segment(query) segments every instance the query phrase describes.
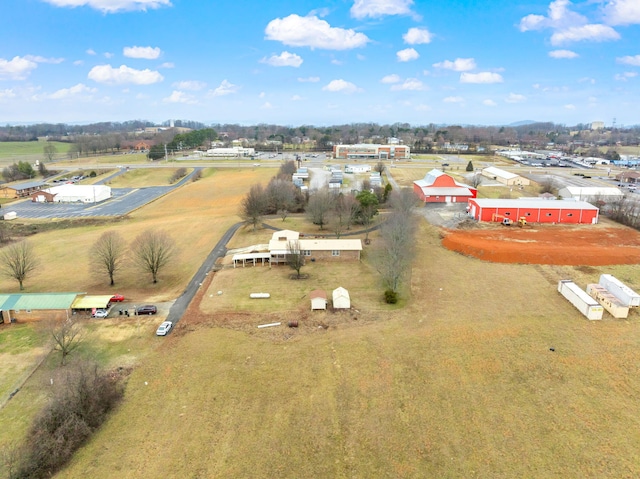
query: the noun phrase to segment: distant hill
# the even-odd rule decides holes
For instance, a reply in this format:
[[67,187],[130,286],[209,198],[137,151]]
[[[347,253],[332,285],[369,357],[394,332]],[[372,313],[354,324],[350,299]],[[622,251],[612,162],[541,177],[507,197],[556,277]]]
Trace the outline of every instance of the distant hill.
[[513,122],[506,126],[508,126],[512,127],[525,126],[531,124],[540,123],[542,122],[530,120],[524,120],[523,121]]

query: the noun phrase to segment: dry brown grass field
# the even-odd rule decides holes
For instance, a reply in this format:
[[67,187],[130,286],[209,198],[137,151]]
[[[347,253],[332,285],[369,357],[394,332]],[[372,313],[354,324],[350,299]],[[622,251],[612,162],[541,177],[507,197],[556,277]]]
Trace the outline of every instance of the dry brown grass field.
[[[132,374],[122,406],[59,477],[284,477],[636,477],[640,472],[640,456],[637,450],[640,382],[635,366],[640,360],[639,316],[635,311],[629,320],[587,321],[555,291],[557,279],[571,277],[580,284],[597,280],[602,268],[490,264],[442,249],[438,229],[422,223],[418,243],[418,253],[410,281],[411,301],[405,308],[380,314],[381,306],[363,299],[358,321],[347,315],[325,329],[316,327],[318,319],[300,310],[301,331],[281,335],[254,326],[277,317],[277,311],[251,311],[229,326],[219,321],[236,307],[216,296],[217,289],[250,289],[245,276],[273,274],[259,267],[219,272],[205,292],[198,313],[204,320],[184,324]],[[605,269],[633,284],[640,284],[640,274],[633,265]],[[295,286],[287,286],[296,302]],[[351,295],[356,303],[364,292]]]
[[[129,188],[155,186],[166,186],[173,183],[169,181],[176,171],[181,167],[177,166],[174,168],[132,169],[121,175],[114,178],[107,183],[110,186],[116,188]],[[190,168],[186,169],[188,174],[193,170]]]
[[[335,267],[321,263],[303,267],[309,279],[292,281],[287,267],[225,268],[209,277],[195,303],[170,337],[153,338],[153,322],[142,328],[117,323],[100,325],[86,351],[112,366],[119,363],[102,350],[115,349],[114,356],[137,366],[129,377],[124,402],[57,478],[249,477],[254,478],[345,477],[442,478],[477,477],[637,477],[640,473],[640,404],[635,400],[640,391],[640,315],[635,310],[628,320],[587,321],[555,291],[558,279],[570,278],[584,286],[606,271],[637,288],[640,284],[640,270],[634,265],[603,267],[492,264],[443,249],[439,230],[416,217],[420,224],[415,262],[400,305],[392,308],[381,302],[382,287],[370,260],[371,249],[379,247],[376,235],[360,263]],[[187,264],[176,266],[177,271],[162,278],[157,291],[128,276],[121,284],[125,295],[169,300],[176,296],[225,228],[237,221],[237,203],[253,182],[268,179],[269,173],[217,171],[133,214],[131,219],[112,225],[130,239],[149,224],[175,231]],[[308,291],[320,287],[328,291],[340,285],[349,288],[356,313],[309,312]],[[243,229],[228,246],[239,247],[266,242],[271,231]],[[102,229],[87,227],[65,237],[74,244],[90,244]],[[257,328],[258,323],[298,319],[300,328]],[[56,279],[55,273],[43,268],[42,276],[27,285],[38,290]],[[40,248],[55,242],[60,231],[34,236]],[[38,395],[49,378],[42,374],[26,384]],[[60,244],[50,250],[63,258],[55,265],[63,269],[71,257]],[[8,407],[0,411],[0,425],[19,416]],[[287,229],[308,229],[300,218],[284,221]],[[271,292],[269,300],[248,300],[249,292]],[[75,288],[92,280],[87,272],[81,279],[68,278]],[[268,221],[280,227],[279,218]]]

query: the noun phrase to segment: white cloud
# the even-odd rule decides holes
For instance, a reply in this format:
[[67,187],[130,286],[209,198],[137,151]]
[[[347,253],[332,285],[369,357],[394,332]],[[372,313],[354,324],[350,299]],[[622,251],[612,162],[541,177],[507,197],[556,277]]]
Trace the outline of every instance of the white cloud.
[[508,103],[518,103],[526,101],[526,97],[525,96],[520,94],[510,93],[508,97],[504,100]]
[[419,80],[415,78],[407,78],[404,82],[400,84],[396,84],[391,87],[391,91],[420,91],[426,89],[425,85]]
[[189,95],[184,92],[178,90],[174,90],[171,95],[161,100],[165,103],[174,103],[189,104],[193,104],[197,103],[192,95]]
[[472,70],[476,68],[476,63],[474,58],[458,58],[453,61],[445,60],[445,61],[433,64],[433,67],[438,68],[446,69],[455,71],[460,72]]
[[521,32],[550,29],[554,32],[551,37],[551,45],[557,45],[568,42],[589,41],[594,41],[598,42],[612,40],[617,40],[621,37],[614,29],[607,25],[590,23],[586,17],[569,9],[573,4],[568,0],[555,0],[549,4],[547,16],[537,15],[534,14],[523,17],[520,22],[519,27]]
[[16,56],[12,60],[6,60],[0,57],[0,79],[21,80],[26,79],[32,71],[37,68],[37,63],[28,59]]
[[568,50],[553,50],[548,53],[548,56],[555,59],[572,59],[577,58],[580,56],[578,54],[572,51]]
[[564,108],[570,110],[575,110],[575,105],[571,104],[566,104],[565,103]]
[[306,47],[331,50],[346,50],[365,46],[370,40],[365,34],[357,32],[351,29],[346,29],[331,27],[329,23],[314,16],[303,17],[293,14],[283,18],[271,20],[265,29],[266,39],[278,41],[286,45],[301,47]]
[[160,82],[165,78],[158,72],[147,69],[143,70],[138,70],[122,65],[118,68],[115,68],[110,65],[100,65],[92,68],[88,74],[88,78],[99,83],[118,85],[123,84],[128,84],[147,85]]
[[460,103],[464,102],[464,99],[462,97],[458,96],[451,96],[449,97],[445,97],[442,101],[446,103]]
[[620,64],[624,64],[634,66],[640,66],[640,55],[637,55],[633,56],[628,56],[620,57],[616,58],[616,62]]
[[175,64],[171,62],[164,62],[158,67],[161,68],[167,69],[171,69],[175,68]]
[[299,82],[306,83],[306,82],[311,83],[316,83],[320,81],[320,77],[308,77],[304,78],[300,77],[298,79]]
[[405,62],[412,61],[418,59],[420,55],[419,54],[415,49],[411,48],[407,48],[399,51],[396,53],[397,59],[400,62]]
[[638,76],[638,72],[625,72],[621,74],[616,74],[614,77],[615,80],[620,81],[626,81],[630,78],[633,78]]
[[24,58],[27,60],[32,61],[37,63],[58,64],[64,62],[64,58],[46,58],[41,56],[27,55]]
[[85,63],[81,60],[77,60],[73,62],[73,65],[76,66],[82,65]]
[[430,43],[434,35],[426,29],[413,27],[408,30],[402,37],[405,43],[413,45],[416,44],[426,44]]
[[104,13],[112,13],[124,11],[145,11],[149,9],[156,9],[165,6],[172,6],[170,0],[43,0],[46,2],[58,7],[66,7],[73,8],[86,6],[100,11]]
[[123,55],[126,57],[140,59],[147,59],[151,60],[159,58],[162,52],[160,48],[156,47],[146,47],[135,46],[131,47],[123,47]]
[[353,5],[350,10],[351,16],[357,19],[372,18],[377,18],[389,15],[408,15],[413,14],[410,7],[414,4],[413,0],[355,0]]
[[181,81],[173,83],[172,86],[178,90],[200,91],[206,87],[206,83],[199,81],[188,80],[186,81]]
[[579,83],[586,83],[595,84],[596,82],[597,81],[593,78],[587,77],[583,77],[578,80]]
[[486,99],[482,101],[483,105],[491,107],[497,106],[497,103],[494,101],[490,99]]
[[261,97],[261,99],[266,97],[266,93],[264,92],[260,92],[258,96],[260,99]]
[[236,85],[231,83],[226,79],[221,82],[221,84],[210,93],[213,96],[222,96],[235,93],[241,88]]
[[362,89],[356,86],[354,83],[346,81],[342,79],[337,79],[330,82],[322,88],[323,91],[336,92],[349,93],[353,93],[362,91]]
[[401,80],[400,76],[396,74],[385,75],[381,80],[380,79],[381,83],[388,84],[399,83]]
[[273,107],[271,103],[270,102],[266,102],[259,108],[264,109],[272,109]]
[[487,84],[498,83],[503,83],[503,78],[500,74],[493,72],[484,72],[474,73],[462,72],[460,78],[460,82],[463,83]]
[[86,50],[86,52],[88,55],[92,55],[92,56],[97,54],[93,49],[90,49]]
[[66,89],[62,89],[58,90],[49,96],[48,98],[56,100],[60,100],[78,96],[83,94],[87,94],[96,93],[97,89],[89,87],[81,83],[80,83],[72,87]]
[[335,65],[339,65],[338,66],[343,64],[345,62],[335,59],[335,58],[331,60],[331,64]]
[[621,25],[640,24],[640,3],[636,0],[611,0],[604,8],[605,19],[609,25]]
[[303,59],[299,55],[295,54],[285,51],[284,51],[279,55],[273,55],[268,58],[263,58],[260,62],[276,67],[281,67],[285,66],[298,67],[303,63]]
[[13,90],[14,89],[7,89],[3,90],[0,90],[0,100],[5,99],[13,98],[17,96]]
[[617,40],[621,38],[619,34],[611,27],[599,24],[590,24],[577,27],[572,27],[562,31],[554,33],[551,37],[551,45],[557,45],[569,42],[588,41],[600,42],[604,41]]
[[290,100],[293,101],[299,101],[304,100],[302,99],[304,98],[299,95],[293,95]]
[[109,59],[113,57],[114,56],[113,53],[109,52],[106,52],[103,54],[105,58]]

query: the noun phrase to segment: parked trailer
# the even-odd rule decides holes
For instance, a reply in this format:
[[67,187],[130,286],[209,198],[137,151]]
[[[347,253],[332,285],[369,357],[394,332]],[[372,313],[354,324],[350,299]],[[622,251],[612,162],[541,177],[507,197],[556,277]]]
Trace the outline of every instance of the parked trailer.
[[3,219],[6,220],[12,220],[16,218],[17,216],[17,214],[14,210],[3,215]]
[[629,307],[623,304],[616,296],[609,292],[606,288],[599,284],[589,284],[587,287],[587,293],[605,308],[614,318],[623,319],[628,317]]
[[640,295],[610,274],[602,274],[600,277],[599,284],[604,287],[621,301],[623,305],[633,307],[640,306]]
[[602,319],[604,308],[595,300],[579,287],[572,280],[560,280],[558,284],[558,291],[582,313],[588,320],[598,320]]

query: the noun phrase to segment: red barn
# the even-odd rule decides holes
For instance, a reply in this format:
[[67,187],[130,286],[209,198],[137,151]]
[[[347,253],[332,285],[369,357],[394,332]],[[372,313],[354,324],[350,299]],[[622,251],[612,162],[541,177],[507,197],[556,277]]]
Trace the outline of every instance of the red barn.
[[466,202],[471,198],[477,197],[477,190],[470,186],[458,182],[450,176],[439,170],[435,169],[425,175],[424,179],[415,181],[413,188],[415,193],[426,203],[445,203]]
[[517,222],[522,216],[529,222],[538,223],[596,224],[598,220],[599,209],[589,203],[581,201],[562,200],[492,199],[476,199],[469,199],[468,211],[473,218],[479,221],[489,222],[494,221],[501,222],[505,217]]

